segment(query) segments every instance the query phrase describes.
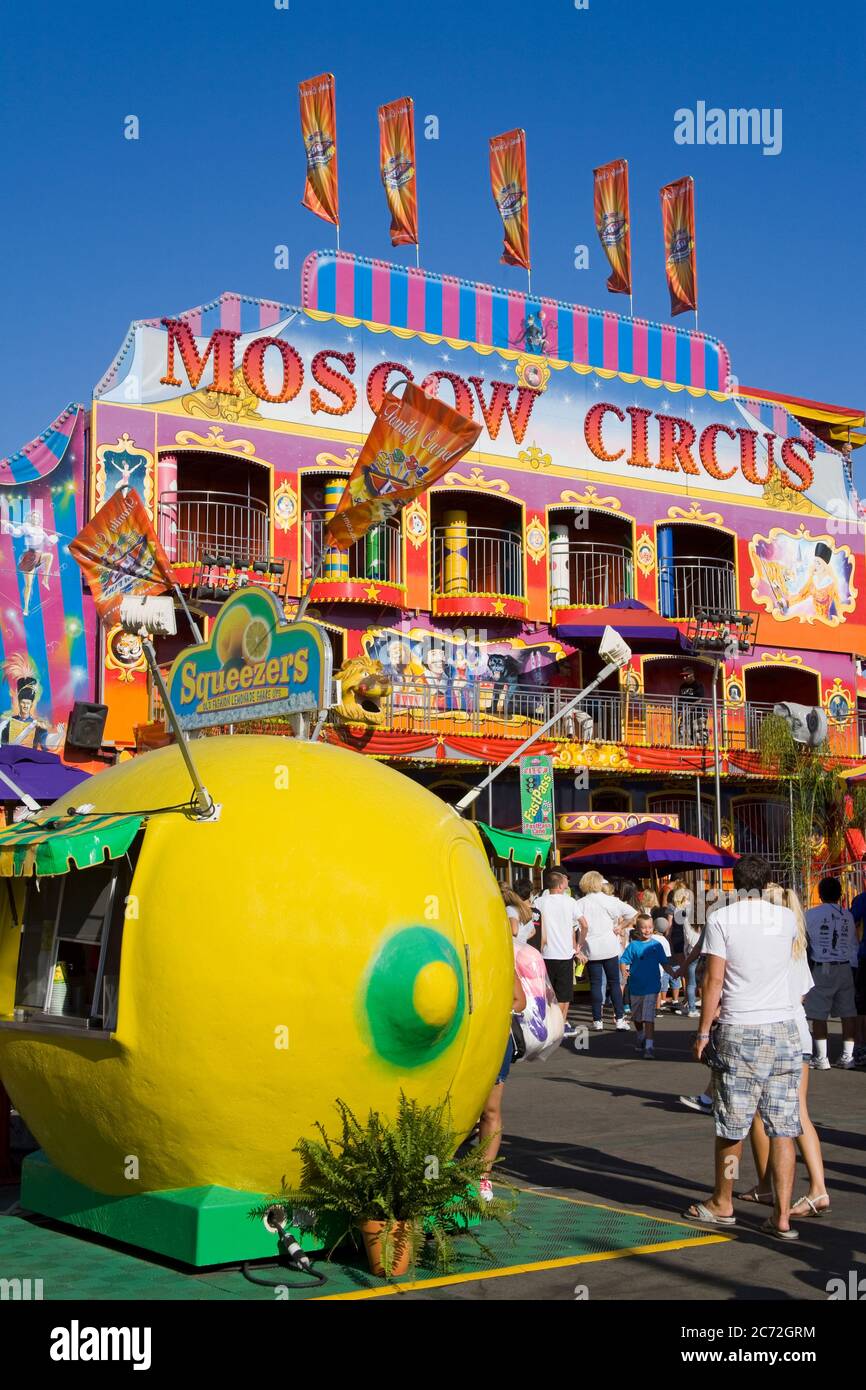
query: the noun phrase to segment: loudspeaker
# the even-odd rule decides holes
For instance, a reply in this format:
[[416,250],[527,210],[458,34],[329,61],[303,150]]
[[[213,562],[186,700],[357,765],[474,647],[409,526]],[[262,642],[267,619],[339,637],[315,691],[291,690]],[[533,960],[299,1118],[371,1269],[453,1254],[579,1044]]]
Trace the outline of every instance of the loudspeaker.
[[108,711],[107,705],[76,701],[71,712],[67,735],[67,742],[78,749],[97,750],[101,747]]

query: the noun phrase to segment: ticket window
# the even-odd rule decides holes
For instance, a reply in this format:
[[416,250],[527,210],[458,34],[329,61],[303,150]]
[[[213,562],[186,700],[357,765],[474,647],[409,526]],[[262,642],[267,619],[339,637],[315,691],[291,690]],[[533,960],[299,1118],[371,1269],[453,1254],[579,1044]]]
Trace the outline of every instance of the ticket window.
[[119,859],[81,870],[71,868],[66,874],[29,881],[24,901],[23,924],[16,985],[14,1017],[16,1021],[49,1026],[63,1025],[110,1032],[116,1028],[120,949],[127,897],[132,879],[133,859],[129,853]]

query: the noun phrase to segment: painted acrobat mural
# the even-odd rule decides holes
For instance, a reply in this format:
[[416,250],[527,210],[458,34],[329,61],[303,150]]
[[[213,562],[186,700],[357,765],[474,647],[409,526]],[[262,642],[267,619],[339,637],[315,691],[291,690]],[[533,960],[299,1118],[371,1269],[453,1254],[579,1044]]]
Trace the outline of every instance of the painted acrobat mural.
[[26,547],[19,557],[17,567],[24,577],[23,616],[29,615],[35,576],[40,573],[43,587],[47,592],[50,588],[49,579],[54,558],[51,548],[57,545],[58,534],[46,532],[43,526],[41,513],[35,508],[19,524],[4,517],[1,530],[17,539],[24,539]]

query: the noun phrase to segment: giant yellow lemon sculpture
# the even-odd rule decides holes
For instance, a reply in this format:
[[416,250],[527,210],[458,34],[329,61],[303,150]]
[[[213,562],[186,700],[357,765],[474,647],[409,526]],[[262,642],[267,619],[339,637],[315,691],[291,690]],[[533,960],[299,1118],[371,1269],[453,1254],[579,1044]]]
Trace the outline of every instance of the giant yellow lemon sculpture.
[[[437,798],[404,776],[356,753],[281,737],[237,736],[198,739],[192,746],[204,783],[222,811],[210,824],[173,812],[150,817],[145,826],[123,933],[116,1032],[109,1041],[0,1029],[0,1074],[21,1114],[56,1167],[90,1187],[111,1195],[211,1184],[269,1193],[299,1175],[294,1146],[320,1120],[332,1125],[337,1095],[362,1115],[369,1107],[393,1112],[400,1089],[426,1103],[451,1094],[454,1125],[463,1132],[473,1124],[502,1062],[512,990],[513,953],[499,894],[476,831]],[[138,811],[186,801],[191,787],[176,747],[145,754],[86,783],[86,798],[100,811]],[[0,903],[0,1015],[11,1016],[20,932],[10,925],[8,903]],[[138,1181],[129,1181],[130,1156],[137,1158]]]

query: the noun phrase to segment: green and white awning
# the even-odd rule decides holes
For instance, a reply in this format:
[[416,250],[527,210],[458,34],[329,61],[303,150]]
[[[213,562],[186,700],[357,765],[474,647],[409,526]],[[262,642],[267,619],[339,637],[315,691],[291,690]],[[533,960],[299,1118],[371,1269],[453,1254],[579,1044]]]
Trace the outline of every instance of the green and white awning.
[[477,821],[476,826],[499,858],[526,866],[533,866],[539,862],[544,864],[548,857],[552,842],[551,837],[534,836],[496,829],[483,822]]
[[67,873],[71,868],[86,869],[120,857],[127,852],[143,823],[143,816],[130,814],[71,815],[41,823],[23,822],[0,832],[0,877],[56,876]]

